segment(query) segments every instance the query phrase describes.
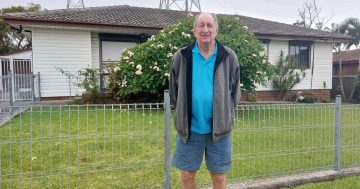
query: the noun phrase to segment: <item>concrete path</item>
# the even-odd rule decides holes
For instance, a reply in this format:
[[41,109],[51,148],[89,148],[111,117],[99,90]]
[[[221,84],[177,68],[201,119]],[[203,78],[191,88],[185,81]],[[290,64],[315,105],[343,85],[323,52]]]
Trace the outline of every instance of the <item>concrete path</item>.
[[11,107],[8,101],[0,101],[0,127],[17,115],[22,112],[25,111],[32,106],[49,106],[64,105],[69,103],[69,101],[67,100],[55,100],[51,101],[35,101],[35,103],[32,103],[32,101],[15,101]]

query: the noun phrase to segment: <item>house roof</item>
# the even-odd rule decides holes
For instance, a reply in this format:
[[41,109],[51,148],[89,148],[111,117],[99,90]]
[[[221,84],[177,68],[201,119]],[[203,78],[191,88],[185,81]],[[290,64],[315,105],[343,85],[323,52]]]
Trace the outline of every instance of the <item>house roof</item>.
[[[189,13],[182,11],[169,10],[150,8],[136,7],[124,5],[120,5],[118,6],[96,7],[77,9],[70,9],[48,10],[38,12],[18,13],[8,13],[0,16],[4,20],[9,23],[34,25],[37,23],[46,23],[47,25],[51,25],[57,23],[77,24],[78,27],[82,24],[89,24],[99,26],[112,26],[131,27],[142,28],[161,29],[173,23],[182,18],[186,17]],[[289,39],[316,40],[314,39],[334,42],[350,41],[351,37],[347,35],[332,33],[314,29],[304,28],[292,25],[244,16],[236,15],[228,15],[230,16],[239,17],[249,29],[249,31],[260,37],[267,38],[285,37]]]
[[[354,50],[353,50],[342,52],[342,62],[345,64],[349,64],[353,63],[358,64],[359,55],[360,53],[360,49],[356,49]],[[340,60],[340,53],[338,52],[334,52],[333,55],[333,62],[334,64],[338,64]]]

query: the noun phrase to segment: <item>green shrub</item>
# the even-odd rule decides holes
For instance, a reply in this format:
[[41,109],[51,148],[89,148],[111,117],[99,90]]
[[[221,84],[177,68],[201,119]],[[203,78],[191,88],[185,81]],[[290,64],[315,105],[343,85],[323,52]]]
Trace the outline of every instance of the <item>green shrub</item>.
[[[160,100],[163,94],[163,90],[168,88],[168,81],[170,74],[170,68],[171,60],[175,52],[193,42],[194,38],[191,31],[193,26],[194,17],[189,17],[165,28],[158,34],[153,36],[146,42],[133,47],[124,51],[122,58],[113,70],[113,75],[109,84],[113,90],[115,95],[122,99],[136,98],[140,96],[150,96]],[[223,16],[218,16],[219,24],[219,32],[217,39],[222,43],[233,49],[237,54],[240,64],[240,78],[242,90],[251,91],[255,90],[255,83],[265,84],[266,79],[271,73],[271,66],[264,58],[265,54],[259,42],[252,34],[247,31],[247,27],[243,26],[238,18],[231,18]]]
[[60,72],[68,78],[77,87],[85,90],[85,93],[89,93],[96,97],[98,95],[100,86],[99,85],[99,77],[100,73],[98,69],[88,67],[77,71],[76,73],[72,73],[68,71],[66,71],[59,67],[55,67],[56,70]]
[[299,102],[308,103],[312,103],[316,102],[316,97],[309,95],[304,95],[304,99],[301,101]]
[[305,78],[305,72],[303,68],[299,67],[299,65],[295,59],[289,56],[284,57],[283,51],[281,51],[280,54],[279,58],[275,66],[274,67],[274,74],[272,77],[271,81],[273,88],[277,89],[280,91],[283,100],[288,92],[292,89]]

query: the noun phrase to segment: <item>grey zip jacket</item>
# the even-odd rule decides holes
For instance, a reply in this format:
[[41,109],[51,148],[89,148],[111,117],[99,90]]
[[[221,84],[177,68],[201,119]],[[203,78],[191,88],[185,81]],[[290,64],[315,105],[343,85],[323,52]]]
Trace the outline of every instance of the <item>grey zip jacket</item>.
[[[218,53],[216,58],[214,70],[213,105],[212,136],[214,142],[230,134],[234,124],[235,109],[239,99],[238,99],[240,91],[239,86],[240,69],[237,56],[233,50],[217,42],[218,49]],[[195,43],[180,50],[173,56],[172,65],[170,76],[170,94],[171,104],[175,106],[175,127],[177,131],[183,138],[183,142],[186,143],[190,133],[192,110],[192,50]]]

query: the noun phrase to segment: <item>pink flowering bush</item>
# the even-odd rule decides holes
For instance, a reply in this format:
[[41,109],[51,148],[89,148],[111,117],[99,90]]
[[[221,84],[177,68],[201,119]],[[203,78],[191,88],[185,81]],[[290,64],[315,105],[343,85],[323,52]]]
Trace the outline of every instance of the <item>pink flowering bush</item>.
[[[124,51],[122,58],[115,66],[112,70],[112,76],[109,81],[110,86],[113,90],[116,96],[121,99],[127,99],[136,98],[140,96],[145,96],[154,99],[161,100],[164,90],[168,88],[168,82],[170,74],[171,61],[174,54],[180,49],[190,44],[195,40],[191,30],[193,26],[194,17],[189,17],[165,28],[155,35],[148,39],[148,41],[137,45]],[[265,54],[258,40],[251,33],[247,31],[247,27],[242,25],[238,18],[231,18],[223,16],[218,16],[219,24],[219,32],[217,39],[222,43],[233,49],[237,54],[239,59],[241,70],[241,86],[244,91],[252,91],[255,87],[255,83],[265,84],[266,79],[271,73],[271,66],[265,60]]]

